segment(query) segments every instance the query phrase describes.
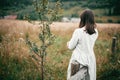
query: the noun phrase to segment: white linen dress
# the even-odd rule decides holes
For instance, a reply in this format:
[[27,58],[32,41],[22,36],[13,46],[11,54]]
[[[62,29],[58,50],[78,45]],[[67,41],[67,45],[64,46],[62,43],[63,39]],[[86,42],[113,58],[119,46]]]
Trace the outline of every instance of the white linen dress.
[[96,59],[95,57],[93,48],[96,40],[98,36],[98,32],[97,29],[95,29],[96,33],[95,33],[91,35],[90,36],[87,32],[86,34],[85,27],[82,28],[79,28],[74,31],[71,39],[68,43],[67,45],[69,49],[72,49],[73,51],[68,67],[67,76],[67,80],[69,80],[71,73],[71,62],[74,60],[76,60],[81,64],[88,67],[88,73],[90,77],[90,80],[96,80]]

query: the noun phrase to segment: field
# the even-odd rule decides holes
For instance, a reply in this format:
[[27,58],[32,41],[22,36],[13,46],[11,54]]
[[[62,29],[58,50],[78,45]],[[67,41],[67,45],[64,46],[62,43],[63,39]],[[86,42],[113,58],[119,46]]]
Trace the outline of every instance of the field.
[[[38,39],[39,28],[38,25],[34,25],[26,21],[14,20],[0,20],[0,80],[41,80],[40,71],[40,67],[35,61],[32,57],[30,57],[31,54],[28,47],[25,42],[25,35],[28,34],[29,34],[31,40],[35,41],[39,40]],[[97,23],[97,27],[99,32],[99,36],[96,42],[94,49],[96,57],[97,63],[97,80],[119,80],[120,78],[120,24],[108,23]],[[45,66],[45,80],[66,80],[67,69],[70,57],[71,57],[72,51],[68,50],[66,46],[67,41],[69,41],[73,31],[78,27],[79,23],[73,23],[67,22],[69,23],[58,22],[54,22],[51,26],[51,30],[56,36],[56,38],[54,44],[49,47],[47,51],[47,55],[45,61],[46,65]],[[118,37],[117,38],[116,52],[114,54],[111,52],[112,38],[114,36]]]

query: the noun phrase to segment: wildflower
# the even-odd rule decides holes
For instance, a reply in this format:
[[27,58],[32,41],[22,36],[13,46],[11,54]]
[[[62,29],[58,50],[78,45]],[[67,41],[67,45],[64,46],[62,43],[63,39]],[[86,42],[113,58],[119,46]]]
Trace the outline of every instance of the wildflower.
[[23,35],[22,31],[20,34],[21,35]]
[[11,35],[12,34],[8,34],[9,38]]
[[119,65],[120,64],[120,60],[118,60]]
[[106,51],[109,51],[109,49],[106,49]]
[[25,40],[23,38],[19,38],[19,42],[24,42]]

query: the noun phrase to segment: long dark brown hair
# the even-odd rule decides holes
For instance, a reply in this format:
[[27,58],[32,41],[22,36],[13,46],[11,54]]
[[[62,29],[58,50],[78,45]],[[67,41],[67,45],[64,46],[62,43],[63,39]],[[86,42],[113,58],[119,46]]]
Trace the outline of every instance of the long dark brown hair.
[[79,26],[79,28],[81,28],[85,26],[85,31],[89,34],[91,35],[95,33],[95,29],[96,25],[94,19],[94,15],[92,11],[88,9],[86,9],[80,16],[81,20]]

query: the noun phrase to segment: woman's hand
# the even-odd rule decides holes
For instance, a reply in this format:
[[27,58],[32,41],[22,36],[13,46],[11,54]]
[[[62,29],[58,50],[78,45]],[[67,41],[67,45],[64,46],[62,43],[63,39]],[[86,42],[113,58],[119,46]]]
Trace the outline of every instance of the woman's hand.
[[69,40],[67,43],[67,48],[69,44]]

